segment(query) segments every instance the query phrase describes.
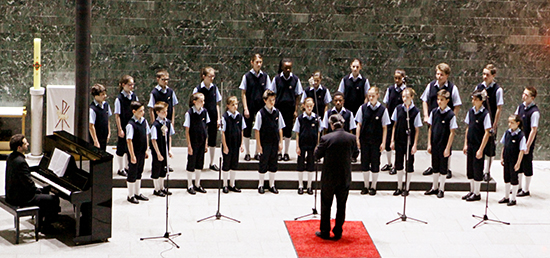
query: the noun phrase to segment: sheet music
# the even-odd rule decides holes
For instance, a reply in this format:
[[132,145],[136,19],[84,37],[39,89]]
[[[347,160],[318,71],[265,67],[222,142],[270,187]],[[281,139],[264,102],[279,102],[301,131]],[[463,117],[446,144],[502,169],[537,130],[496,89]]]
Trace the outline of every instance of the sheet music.
[[56,148],[55,148],[51,159],[48,168],[50,170],[54,173],[59,177],[63,177],[68,166],[68,164],[70,160],[71,155]]

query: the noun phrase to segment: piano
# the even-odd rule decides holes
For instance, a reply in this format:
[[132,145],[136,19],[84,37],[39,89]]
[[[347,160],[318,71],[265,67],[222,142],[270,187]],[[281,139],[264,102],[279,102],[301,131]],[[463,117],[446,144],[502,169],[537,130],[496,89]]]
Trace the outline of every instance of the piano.
[[[32,177],[40,183],[51,186],[51,192],[74,205],[75,233],[74,244],[83,244],[108,240],[111,236],[112,200],[112,155],[65,131],[57,131],[52,135],[46,136],[44,144],[44,155],[39,165],[30,168]],[[61,178],[48,168],[55,147],[72,155],[65,173]]]

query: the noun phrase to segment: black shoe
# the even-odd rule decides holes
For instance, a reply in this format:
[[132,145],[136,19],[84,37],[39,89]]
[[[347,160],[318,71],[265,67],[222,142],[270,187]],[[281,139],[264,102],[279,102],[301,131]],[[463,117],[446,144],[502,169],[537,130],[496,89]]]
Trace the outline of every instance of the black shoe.
[[392,166],[391,164],[388,164],[384,165],[381,169],[381,171],[390,171],[392,170]]
[[144,201],[148,201],[150,199],[142,194],[140,194],[138,195],[133,196],[138,200]]
[[522,190],[521,192],[518,192],[517,196],[520,197],[530,196],[530,192],[528,191],[526,192]]
[[188,193],[192,195],[195,195],[196,193],[196,191],[192,188],[194,187],[189,187],[187,190]]
[[313,195],[314,193],[312,188],[307,188],[307,194],[309,195]]
[[228,190],[232,192],[236,192],[240,193],[241,191],[240,189],[235,186],[230,186],[229,185]]
[[516,201],[517,200],[512,200],[506,205],[509,206],[515,206],[517,204]]
[[222,189],[223,193],[227,193],[226,194],[230,191],[229,190],[227,186],[223,186],[223,191]]
[[352,158],[352,163],[356,163],[357,162],[357,158]]
[[[517,193],[519,194],[520,193],[524,190],[520,188],[521,189],[518,189]],[[513,190],[510,190],[510,194],[514,193],[513,192]]]
[[165,195],[172,195],[172,192],[168,191],[168,190],[169,189],[165,188],[161,190]]
[[472,194],[471,196],[466,199],[466,201],[470,202],[471,201],[480,201],[481,199],[481,195]]
[[444,196],[444,191],[440,190],[439,191],[437,195],[437,198],[443,198]]
[[439,190],[437,189],[429,189],[431,190],[427,190],[424,194],[425,195],[434,195],[439,193]]
[[460,199],[465,200],[468,198],[472,195],[473,195],[473,192],[468,192],[466,195],[462,196],[463,197]]
[[302,187],[301,187],[299,188],[298,189],[298,193],[299,195],[303,195],[304,191]]
[[255,154],[254,159],[258,161],[260,160],[261,156],[260,154]]
[[397,173],[397,172],[395,168],[392,168],[389,173],[391,175],[396,175]]
[[510,202],[510,199],[505,197],[498,201],[499,204],[505,204]]
[[198,192],[205,193],[207,193],[207,191],[201,186],[198,187],[194,186],[194,190]]
[[452,174],[451,170],[448,170],[447,172],[446,179],[451,179],[452,178]]
[[118,169],[117,174],[123,177],[127,177],[127,173],[126,170],[119,170]]
[[158,191],[154,190],[153,193],[153,195],[161,197],[165,197],[166,195],[162,190]]
[[258,189],[258,193],[263,194],[265,193],[264,187],[263,186],[259,186]]
[[491,177],[490,177],[489,173],[484,173],[483,180],[483,181],[488,182],[493,178]]
[[244,158],[245,161],[250,161],[251,159],[250,154],[246,154]]
[[376,195],[376,189],[372,188],[369,190],[369,195],[373,196]]
[[282,161],[283,159],[283,158],[282,154],[278,154],[278,161]]
[[368,194],[369,190],[367,187],[364,187],[361,191],[361,195],[365,195]]
[[139,202],[135,197],[135,196],[131,197],[127,197],[127,201],[134,204],[139,204]]
[[398,196],[402,194],[404,192],[400,189],[396,189],[394,193],[393,194],[394,196]]
[[402,196],[408,196],[409,194],[409,190],[403,190],[402,192]]
[[433,173],[433,169],[432,167],[429,167],[421,174],[425,176],[429,175],[432,175]]
[[269,191],[275,194],[278,194],[279,192],[275,186],[271,187],[270,186]]
[[342,234],[335,234],[333,238],[331,239],[334,240],[336,241],[341,239],[342,238]]
[[321,238],[325,240],[329,240],[331,239],[329,234],[322,234],[322,233],[318,231],[316,232],[315,233],[316,236]]
[[209,168],[214,171],[219,171],[219,167],[215,164],[212,165],[211,164]]
[[288,154],[284,154],[283,159],[285,161],[289,161],[290,159],[289,155]]
[[173,168],[169,166],[169,172],[174,172]]

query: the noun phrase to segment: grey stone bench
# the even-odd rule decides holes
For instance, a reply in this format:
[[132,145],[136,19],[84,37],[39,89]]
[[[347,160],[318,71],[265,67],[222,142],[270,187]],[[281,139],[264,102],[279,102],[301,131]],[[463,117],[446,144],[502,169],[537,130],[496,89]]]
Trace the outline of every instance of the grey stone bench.
[[14,222],[16,230],[16,239],[15,243],[17,244],[19,243],[20,227],[20,217],[31,216],[35,219],[35,238],[37,242],[39,238],[38,236],[39,228],[39,206],[34,206],[24,207],[14,206],[6,202],[5,194],[0,197],[0,207],[10,213],[14,216]]

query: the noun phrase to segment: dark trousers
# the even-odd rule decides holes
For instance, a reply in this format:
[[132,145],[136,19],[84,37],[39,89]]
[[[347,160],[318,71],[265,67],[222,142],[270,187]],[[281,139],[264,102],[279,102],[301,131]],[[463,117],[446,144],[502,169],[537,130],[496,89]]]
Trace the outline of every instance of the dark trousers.
[[192,146],[193,155],[188,154],[187,165],[186,170],[189,172],[194,172],[196,168],[202,170],[204,166],[204,159],[206,143],[204,143],[206,142],[202,143],[198,146]]
[[379,172],[380,168],[380,144],[373,144],[361,143],[361,165],[362,171],[371,171],[375,173]]
[[166,177],[167,171],[167,157],[164,157],[163,161],[158,160],[156,151],[152,150],[151,153],[152,159],[152,163],[151,178],[154,179],[158,179],[159,177],[163,178]]
[[217,116],[213,121],[211,117],[211,121],[208,125],[207,123],[207,131],[208,139],[207,139],[209,148],[210,147],[216,147],[217,135],[218,130],[217,123]]
[[299,172],[306,171],[312,172],[315,170],[315,166],[314,149],[312,148],[301,148],[301,155],[298,156],[297,163],[297,171],[301,171]]
[[534,148],[532,147],[530,150],[529,154],[525,154],[522,159],[522,164],[520,170],[517,172],[521,173],[524,173],[525,176],[533,176],[533,152]]
[[238,168],[238,162],[239,156],[240,146],[238,147],[229,147],[229,151],[228,154],[222,153],[223,158],[222,171],[237,170]]
[[39,206],[39,213],[40,221],[45,223],[41,225],[49,224],[55,221],[60,210],[59,202],[60,202],[58,197],[53,195],[47,194],[35,194],[35,196],[30,200],[26,206]]
[[479,148],[472,147],[468,147],[467,154],[467,178],[469,179],[473,179],[476,181],[483,181],[484,158],[483,156],[480,160],[476,158],[476,153]]
[[258,109],[254,110],[250,110],[249,108],[249,114],[250,114],[249,118],[244,117],[244,111],[243,114],[242,114],[245,120],[246,127],[243,131],[243,136],[247,138],[250,138],[252,134],[253,128],[253,123],[255,120],[256,113],[260,110]]
[[[396,154],[395,155],[395,161],[394,163],[396,170],[403,170],[405,166],[405,157],[407,153],[406,146],[407,145],[403,146],[397,145],[395,147]],[[406,172],[410,173],[414,172],[414,155],[411,155],[412,145],[409,148],[409,154],[406,166]]]
[[335,236],[341,236],[343,231],[342,227],[345,221],[346,204],[349,192],[349,187],[344,187],[322,186],[321,191],[321,217],[320,228],[321,234],[325,235],[329,235],[330,231],[330,222],[331,210],[332,202],[335,195],[336,197],[337,210],[336,214],[335,225],[332,230]]
[[128,152],[127,149],[127,142],[125,138],[126,137],[118,137],[117,146],[116,155],[121,157],[122,156],[126,153]]
[[128,174],[127,178],[127,182],[133,183],[137,180],[141,180],[142,175],[144,167],[145,159],[145,153],[141,154],[136,154],[135,153],[137,162],[134,165],[131,161],[131,156],[128,152],[128,162],[129,168],[127,174]]
[[106,151],[107,142],[107,138],[103,139],[98,139],[100,145],[100,149],[104,151]]
[[278,109],[282,116],[285,124],[285,127],[282,129],[283,133],[283,137],[287,138],[291,138],[292,134],[292,127],[294,119],[295,106],[290,104],[281,104],[275,107]]
[[505,162],[504,165],[504,182],[507,183],[511,183],[511,185],[517,185],[519,184],[518,175],[518,171],[515,171],[514,168],[516,161],[512,161],[514,162]]
[[[448,171],[448,161],[450,157],[450,156],[445,158],[443,154],[444,150],[436,150],[432,152],[431,157],[431,161],[434,174],[435,173],[439,173],[442,175],[446,175]],[[433,150],[433,146],[432,149]]]
[[270,143],[261,143],[263,153],[262,154],[260,158],[259,165],[259,173],[266,173],[267,171],[272,172],[277,172],[278,166],[278,160],[277,158],[279,142],[277,140],[276,142]]

